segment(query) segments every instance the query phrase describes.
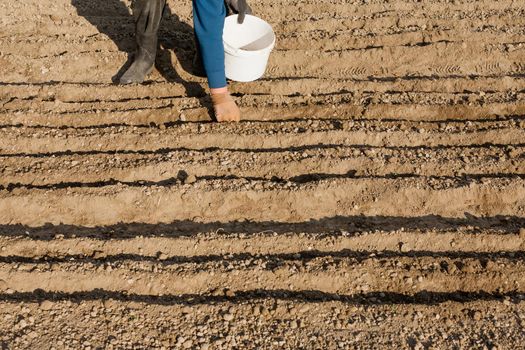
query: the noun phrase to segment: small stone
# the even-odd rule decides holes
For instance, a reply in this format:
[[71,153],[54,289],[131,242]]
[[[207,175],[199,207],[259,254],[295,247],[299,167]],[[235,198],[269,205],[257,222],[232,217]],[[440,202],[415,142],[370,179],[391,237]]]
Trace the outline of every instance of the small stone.
[[257,316],[261,314],[261,307],[259,305],[255,305],[257,306],[254,306],[252,312],[254,316]]
[[32,339],[34,339],[38,337],[38,333],[35,331],[33,331],[29,333],[28,336]]
[[405,253],[410,251],[410,248],[408,244],[401,242],[399,244],[399,248],[401,252]]
[[108,255],[102,251],[98,251],[98,250],[93,252],[92,257],[94,259],[102,259],[106,257]]
[[27,322],[23,319],[18,323],[18,327],[21,329],[23,329],[27,327],[28,326]]
[[192,174],[191,174],[185,179],[185,183],[190,184],[192,184],[196,182],[197,180],[196,176]]
[[525,239],[525,228],[520,228],[519,233],[519,237],[520,237]]
[[193,311],[191,307],[187,306],[185,306],[181,309],[181,313],[184,314],[189,314],[193,312],[191,311]]
[[48,300],[44,300],[40,305],[40,309],[46,311],[52,309],[54,305],[53,302],[52,302]]
[[508,153],[509,157],[512,158],[518,158],[520,156],[521,152],[518,150],[514,148],[511,148]]
[[303,314],[304,313],[308,312],[310,309],[311,308],[307,305],[304,306],[303,306],[299,309],[299,313]]
[[105,309],[111,309],[117,306],[119,304],[113,299],[108,299],[103,301],[103,305]]
[[232,321],[234,317],[232,314],[226,313],[228,314],[224,314],[223,317],[223,319],[226,321]]
[[298,324],[297,321],[293,320],[290,323],[290,328],[292,329],[296,329],[298,328]]
[[187,340],[182,344],[183,348],[188,349],[190,349],[193,345],[193,341],[191,340]]
[[203,350],[208,350],[210,348],[210,344],[208,343],[202,343],[200,349]]
[[163,253],[159,253],[158,256],[158,260],[163,261],[168,259],[169,258],[167,254]]
[[482,313],[479,311],[475,311],[472,316],[474,320],[478,321],[482,319]]
[[486,264],[485,269],[489,271],[494,270],[497,268],[497,264],[493,261],[489,260]]
[[447,266],[447,272],[448,274],[452,274],[456,272],[457,270],[457,268],[455,264],[453,263],[449,263]]

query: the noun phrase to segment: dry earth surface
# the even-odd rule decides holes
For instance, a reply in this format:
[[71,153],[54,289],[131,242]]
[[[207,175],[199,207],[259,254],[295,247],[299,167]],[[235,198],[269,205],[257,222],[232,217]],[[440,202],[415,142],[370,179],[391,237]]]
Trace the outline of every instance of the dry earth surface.
[[250,84],[231,84],[246,119],[238,125],[211,123],[204,80],[187,73],[193,53],[190,1],[171,0],[162,27],[157,69],[143,86],[118,86],[111,83],[134,49],[129,0],[0,0],[0,349],[525,349],[525,43],[525,3],[521,0],[363,0],[251,0],[254,11],[272,23],[279,37],[264,80]]

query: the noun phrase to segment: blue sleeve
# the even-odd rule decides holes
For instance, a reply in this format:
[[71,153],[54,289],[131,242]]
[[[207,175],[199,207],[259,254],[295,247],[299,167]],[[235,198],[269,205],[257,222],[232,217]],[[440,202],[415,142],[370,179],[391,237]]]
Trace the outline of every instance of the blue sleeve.
[[224,51],[223,38],[224,21],[226,14],[226,8],[223,0],[193,0],[193,15],[194,27],[199,48],[202,56],[202,60],[210,88],[221,88],[227,85],[225,74]]

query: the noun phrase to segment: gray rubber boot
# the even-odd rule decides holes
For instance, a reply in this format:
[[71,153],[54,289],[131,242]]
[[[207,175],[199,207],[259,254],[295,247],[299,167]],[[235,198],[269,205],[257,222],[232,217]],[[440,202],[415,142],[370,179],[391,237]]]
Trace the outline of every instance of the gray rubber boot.
[[148,74],[150,74],[154,67],[158,42],[158,31],[166,2],[166,0],[135,0],[133,11],[135,19],[135,33],[137,46],[134,61],[127,71],[123,75],[120,79],[120,84],[142,83]]

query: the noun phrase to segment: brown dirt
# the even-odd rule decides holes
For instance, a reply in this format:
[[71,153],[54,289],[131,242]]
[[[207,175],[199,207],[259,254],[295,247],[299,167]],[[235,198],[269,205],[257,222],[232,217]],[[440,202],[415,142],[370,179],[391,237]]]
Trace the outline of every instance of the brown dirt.
[[210,123],[204,80],[186,73],[193,54],[190,1],[168,0],[172,13],[164,18],[157,69],[144,86],[115,86],[111,82],[133,49],[130,0],[26,0],[2,2],[0,13],[0,349],[521,349],[525,343],[525,5],[521,1],[352,1],[336,0],[251,1],[255,11],[274,25],[279,39],[264,79],[255,83],[231,85],[246,120],[236,125]]

